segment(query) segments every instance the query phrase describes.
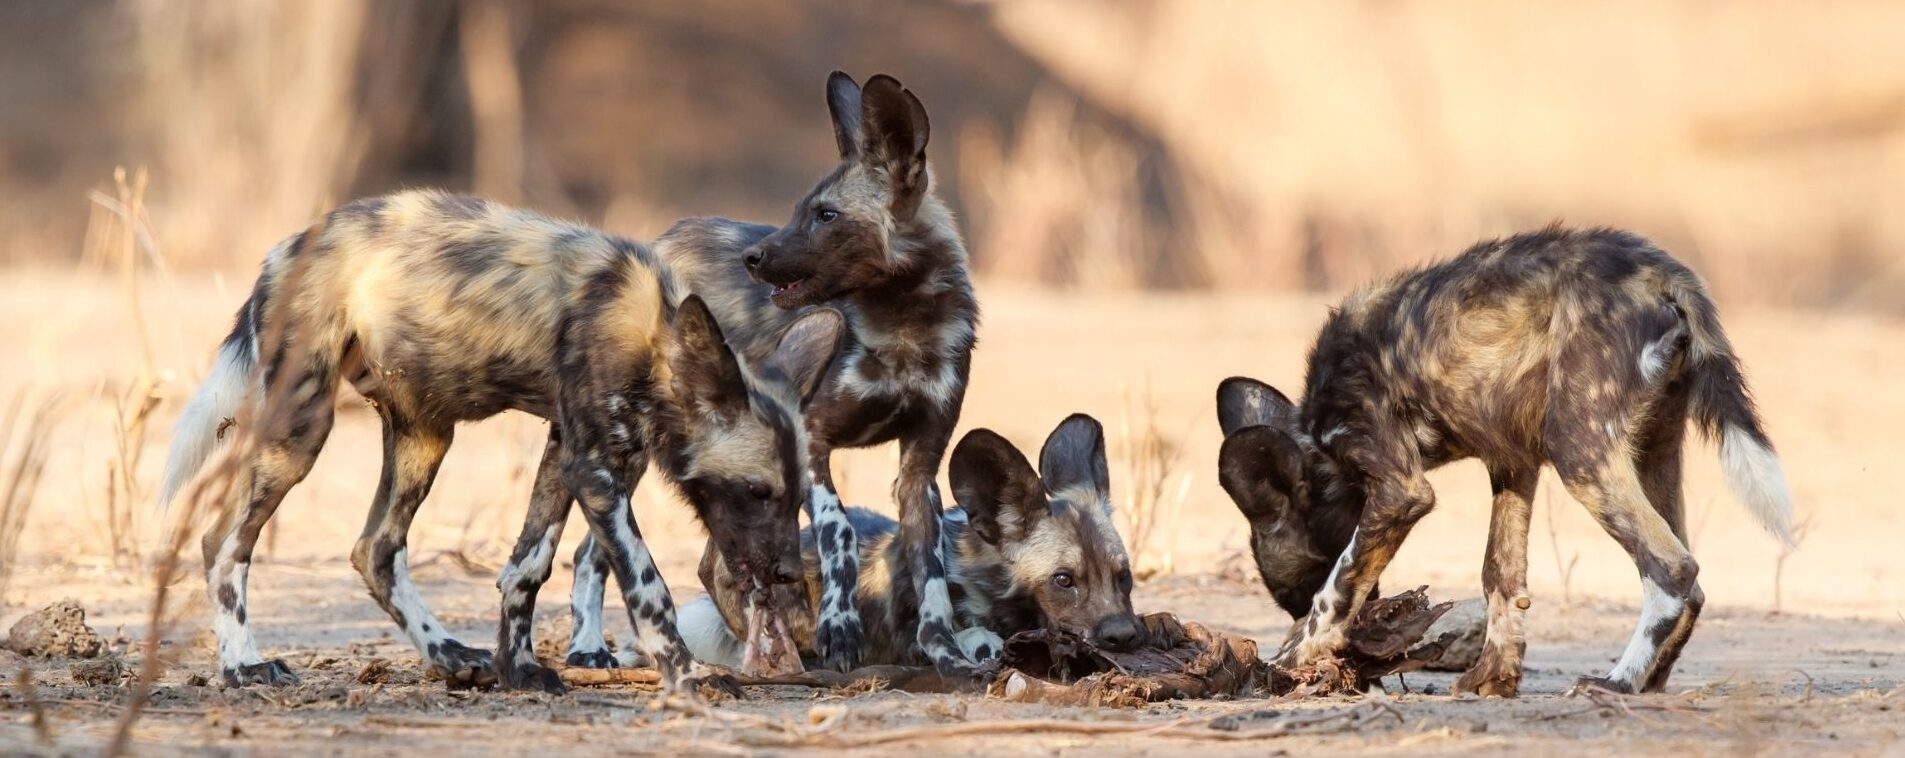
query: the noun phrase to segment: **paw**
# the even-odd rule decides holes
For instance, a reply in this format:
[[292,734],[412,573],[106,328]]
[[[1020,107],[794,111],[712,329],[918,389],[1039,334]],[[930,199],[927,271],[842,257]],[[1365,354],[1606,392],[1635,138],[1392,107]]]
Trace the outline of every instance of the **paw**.
[[616,668],[621,665],[615,654],[604,648],[586,651],[573,650],[566,655],[565,662],[568,666],[597,669],[605,669]]
[[444,679],[452,688],[491,686],[497,681],[493,655],[490,651],[466,646],[455,640],[445,640],[439,643],[432,643],[428,651],[431,675]]
[[1484,654],[1474,665],[1460,676],[1452,689],[1455,694],[1468,693],[1484,697],[1516,698],[1518,694],[1521,672],[1520,667],[1507,665],[1499,658]]
[[1578,678],[1566,694],[1570,696],[1581,696],[1597,691],[1625,695],[1634,693],[1634,688],[1632,683],[1606,677],[1585,676]]
[[498,682],[503,689],[518,691],[539,691],[555,695],[565,694],[567,689],[555,670],[533,663],[516,663],[498,667]]
[[242,664],[234,668],[224,668],[222,674],[225,684],[229,687],[242,687],[254,684],[261,684],[275,687],[296,685],[302,680],[281,659],[272,659],[253,664]]
[[822,667],[841,672],[851,671],[859,666],[865,644],[864,630],[859,617],[857,613],[835,615],[829,618],[823,618],[817,626],[815,643]]
[[1002,662],[996,658],[975,663],[955,656],[937,657],[934,661],[937,674],[957,691],[969,693],[981,692],[996,679],[1002,668]]
[[1003,652],[1004,640],[997,634],[983,627],[972,627],[956,633],[955,638],[960,649],[967,659],[976,663],[983,664],[998,659]]

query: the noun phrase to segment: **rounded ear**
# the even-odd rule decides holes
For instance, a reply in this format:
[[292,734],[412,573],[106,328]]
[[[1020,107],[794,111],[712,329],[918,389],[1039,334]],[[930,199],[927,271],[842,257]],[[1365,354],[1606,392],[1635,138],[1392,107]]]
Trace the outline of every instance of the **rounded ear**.
[[826,86],[826,97],[838,149],[842,160],[850,159],[858,155],[861,138],[861,108],[862,90],[847,73],[835,70],[829,77]]
[[1298,500],[1302,479],[1302,450],[1295,440],[1279,429],[1261,425],[1247,427],[1226,437],[1220,449],[1219,460],[1219,482],[1247,519],[1255,522],[1275,522],[1295,513],[1304,506]]
[[1282,393],[1265,383],[1245,377],[1231,377],[1220,383],[1217,393],[1217,409],[1221,432],[1227,437],[1245,427],[1263,425],[1293,431],[1298,415],[1297,407]]
[[894,192],[892,207],[898,218],[910,218],[922,199],[927,183],[925,150],[929,140],[930,126],[923,104],[891,76],[879,74],[868,80],[861,93],[861,158],[883,170],[889,178]]
[[1108,503],[1110,489],[1103,428],[1099,422],[1086,414],[1073,414],[1058,425],[1045,442],[1040,455],[1040,472],[1046,492],[1054,494],[1081,488],[1093,493],[1097,502]]
[[690,295],[678,306],[674,326],[674,347],[670,359],[677,395],[687,403],[706,412],[728,415],[747,409],[748,392],[738,361],[726,342],[713,314],[699,295]]
[[789,382],[797,392],[803,406],[809,401],[820,386],[837,354],[845,332],[844,316],[832,308],[816,308],[803,315],[784,332],[777,347],[767,358],[764,368],[770,372],[777,372],[782,380]]
[[975,429],[964,436],[953,451],[948,467],[948,474],[955,501],[968,515],[973,529],[988,543],[998,546],[1023,536],[1048,508],[1038,475],[1027,460],[1009,441],[988,429]]

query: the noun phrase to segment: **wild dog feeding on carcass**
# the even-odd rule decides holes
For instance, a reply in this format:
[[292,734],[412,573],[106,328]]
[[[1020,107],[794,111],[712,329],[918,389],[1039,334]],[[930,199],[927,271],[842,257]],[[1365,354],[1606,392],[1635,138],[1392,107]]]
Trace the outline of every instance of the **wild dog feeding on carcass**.
[[[246,576],[255,540],[285,494],[308,473],[332,426],[334,397],[339,380],[348,381],[373,404],[384,425],[384,467],[371,512],[351,559],[372,593],[436,672],[454,679],[485,682],[494,670],[491,654],[454,640],[426,607],[407,574],[406,532],[451,442],[456,423],[515,409],[552,420],[532,507],[548,525],[521,545],[499,582],[510,605],[530,605],[548,571],[572,494],[582,502],[592,530],[602,540],[641,642],[672,689],[717,672],[692,660],[674,627],[674,605],[631,516],[630,497],[650,459],[678,487],[729,559],[729,570],[763,584],[795,581],[800,574],[797,513],[807,487],[801,452],[806,440],[798,408],[834,355],[842,325],[836,314],[817,314],[794,325],[756,373],[727,347],[713,316],[646,247],[601,232],[458,195],[412,192],[350,203],[273,249],[210,374],[179,419],[162,497],[168,501],[202,463],[230,421],[253,409],[258,421],[230,503],[203,541],[223,678],[231,685],[297,682],[289,666],[260,656],[247,623]],[[526,629],[501,628],[504,680],[555,682],[528,657]]]
[[1424,471],[1469,456],[1486,463],[1495,495],[1483,579],[1489,606],[1487,634],[1480,660],[1458,681],[1457,689],[1507,697],[1518,693],[1522,664],[1530,503],[1541,464],[1552,464],[1564,486],[1632,557],[1641,575],[1644,603],[1638,629],[1618,662],[1605,677],[1584,677],[1579,684],[1624,692],[1659,691],[1687,641],[1704,600],[1688,548],[1681,491],[1682,442],[1688,418],[1719,443],[1721,462],[1737,496],[1769,531],[1790,544],[1792,499],[1706,287],[1689,269],[1636,235],[1612,230],[1570,230],[1557,227],[1474,246],[1461,256],[1354,293],[1327,319],[1310,354],[1302,402],[1296,405],[1270,386],[1244,378],[1227,379],[1219,388],[1221,482],[1250,521],[1258,566],[1277,603],[1305,621],[1282,650],[1279,663],[1288,669],[1327,657],[1345,644],[1345,631],[1410,528],[1435,504]]
[[[1102,426],[1090,417],[1079,413],[1064,420],[1044,442],[1037,471],[1008,440],[984,428],[967,433],[951,455],[949,478],[958,508],[946,511],[940,540],[955,600],[961,650],[971,659],[994,659],[1003,651],[1003,638],[1025,630],[1047,629],[1081,638],[1103,649],[1127,650],[1139,643],[1143,630],[1132,610],[1129,560],[1113,521]],[[868,633],[859,658],[869,664],[920,664],[910,631],[918,627],[918,597],[895,521],[869,510],[854,508],[847,510],[859,539],[861,578],[854,601]],[[749,660],[772,654],[741,642],[747,587],[738,585],[724,564],[704,557],[703,580],[711,593],[682,608],[681,631],[698,660],[740,668]],[[814,612],[820,598],[819,530],[811,528],[802,534],[810,612],[786,616],[797,623],[792,635],[804,657],[816,654]]]
[[[864,626],[853,603],[859,574],[857,539],[831,476],[831,451],[899,441],[900,469],[892,490],[899,509],[898,547],[919,605],[916,642],[943,675],[972,677],[985,673],[992,662],[974,659],[960,650],[940,534],[941,499],[934,481],[960,415],[975,341],[977,311],[963,243],[949,210],[934,192],[926,155],[930,125],[921,102],[891,77],[877,74],[860,87],[845,73],[834,72],[825,89],[841,163],[796,205],[788,224],[779,228],[712,218],[683,220],[656,242],[657,250],[710,305],[743,355],[757,355],[771,346],[770,338],[804,311],[821,304],[844,312],[849,326],[843,351],[806,410],[811,474],[810,519],[816,528],[822,597],[814,640],[822,664],[841,671],[855,667],[865,646]],[[586,542],[578,552],[572,665],[610,666],[615,664],[600,635],[600,581]]]

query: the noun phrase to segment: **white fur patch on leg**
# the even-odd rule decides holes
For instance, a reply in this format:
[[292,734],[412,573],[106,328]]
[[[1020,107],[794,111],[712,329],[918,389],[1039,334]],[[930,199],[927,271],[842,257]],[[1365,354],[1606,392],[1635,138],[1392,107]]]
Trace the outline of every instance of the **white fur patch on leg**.
[[[547,578],[552,567],[556,546],[562,530],[562,524],[556,523],[548,526],[542,537],[528,553],[523,555],[520,563],[512,562],[505,566],[498,578],[497,585],[503,596],[503,609],[509,609],[529,605],[527,594],[521,587],[523,580],[533,578],[539,582]],[[534,659],[529,636],[517,636],[514,641],[523,660]],[[525,608],[533,623],[534,607]]]
[[[606,576],[597,572],[595,562],[579,557],[574,568],[574,582],[571,598],[572,628],[568,654],[587,654],[607,650],[603,627],[603,610]],[[590,555],[602,549],[601,545],[595,544]],[[633,646],[624,646],[623,650],[629,650]]]
[[1685,608],[1682,600],[1667,593],[1649,578],[1643,578],[1643,607],[1635,634],[1618,662],[1608,674],[1608,679],[1627,684],[1632,691],[1639,692],[1658,653],[1658,647],[1648,633],[1660,623],[1680,618]]
[[1004,640],[999,635],[984,627],[976,626],[956,632],[955,639],[961,651],[968,660],[981,663],[998,658],[1003,652]]
[[[240,620],[235,608],[247,608],[248,563],[234,563],[230,554],[235,550],[236,538],[235,531],[221,549],[212,572],[208,592],[213,610],[213,627],[218,643],[218,655],[221,669],[228,671],[260,663],[264,660],[258,650],[247,620]],[[232,587],[235,605],[229,610],[219,597],[222,586]]]
[[390,598],[391,605],[402,614],[405,624],[404,632],[419,652],[427,661],[430,657],[430,650],[451,638],[430,611],[408,575],[407,560],[407,547],[398,550],[394,553],[392,569],[393,579]]

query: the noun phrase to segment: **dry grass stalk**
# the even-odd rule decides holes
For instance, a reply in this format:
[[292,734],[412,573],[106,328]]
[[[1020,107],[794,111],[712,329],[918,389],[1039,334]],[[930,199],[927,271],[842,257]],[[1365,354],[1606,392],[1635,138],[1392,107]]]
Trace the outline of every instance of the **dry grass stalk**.
[[1159,430],[1157,402],[1147,381],[1141,405],[1137,404],[1128,384],[1121,388],[1124,412],[1120,420],[1120,438],[1127,470],[1121,480],[1127,483],[1129,495],[1120,510],[1125,520],[1123,528],[1135,576],[1141,579],[1174,572],[1174,553],[1159,533],[1160,524],[1175,524],[1190,491],[1191,474],[1175,470],[1181,462],[1182,448],[1167,441]]
[[1543,493],[1544,507],[1548,535],[1550,540],[1558,577],[1562,584],[1563,604],[1571,604],[1571,592],[1572,576],[1580,558],[1578,551],[1572,554],[1564,561],[1562,555],[1551,489]]
[[1773,610],[1776,614],[1783,609],[1783,586],[1784,568],[1791,555],[1798,550],[1815,526],[1814,514],[1809,513],[1795,524],[1792,531],[1793,539],[1792,544],[1782,544],[1774,565],[1772,594],[1773,598]]
[[48,403],[40,403],[22,426],[19,415],[27,401],[26,393],[14,397],[0,426],[0,475],[5,478],[0,483],[0,606],[5,604],[6,593],[19,555],[18,546],[50,453],[49,440],[56,421]]

